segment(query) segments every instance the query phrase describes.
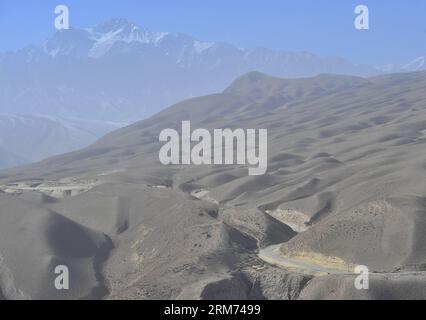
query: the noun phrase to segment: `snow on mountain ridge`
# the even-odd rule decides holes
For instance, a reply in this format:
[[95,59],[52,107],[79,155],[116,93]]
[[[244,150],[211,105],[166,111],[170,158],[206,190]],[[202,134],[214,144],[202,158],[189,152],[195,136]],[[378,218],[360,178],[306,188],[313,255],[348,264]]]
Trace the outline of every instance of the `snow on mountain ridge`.
[[401,64],[389,64],[382,66],[376,67],[376,69],[384,73],[399,73],[414,72],[426,70],[426,56],[420,56],[412,60],[407,63]]
[[420,56],[403,66],[401,69],[411,71],[416,71],[421,70],[425,67],[426,63],[426,57],[424,56]]
[[[31,161],[36,161],[46,156],[72,150],[98,138],[116,127],[113,123],[108,124],[103,121],[133,122],[147,117],[173,104],[188,98],[222,91],[236,78],[248,72],[255,70],[275,76],[292,78],[307,77],[323,73],[345,74],[366,76],[376,74],[377,70],[368,66],[355,65],[345,59],[321,56],[304,52],[279,51],[263,48],[246,49],[224,42],[204,42],[182,33],[151,32],[123,19],[114,19],[90,28],[57,31],[41,46],[29,46],[14,52],[0,53],[0,113],[26,114],[31,115],[20,119],[0,116],[0,138],[11,142],[2,149]],[[16,146],[26,139],[29,143],[17,151]],[[37,116],[41,115],[53,115],[55,119]],[[31,148],[41,145],[38,151]]]
[[43,51],[53,58],[60,56],[77,54],[92,58],[99,58],[105,56],[115,44],[120,42],[128,44],[137,43],[155,46],[164,45],[164,41],[168,40],[188,49],[188,45],[190,46],[189,50],[196,54],[200,54],[214,45],[213,43],[196,40],[190,36],[178,33],[174,34],[167,32],[154,32],[143,29],[135,24],[123,19],[113,19],[91,28],[62,30],[55,33],[43,46]]
[[[114,19],[87,29],[71,29],[58,31],[41,46],[27,47],[12,53],[0,55],[1,81],[6,84],[0,87],[0,112],[52,114],[56,116],[77,117],[93,120],[138,120],[154,113],[167,106],[189,97],[220,91],[238,76],[254,70],[280,77],[306,77],[324,73],[345,74],[366,76],[377,74],[377,70],[368,66],[356,65],[342,58],[320,56],[305,52],[278,51],[265,48],[241,48],[225,42],[204,42],[182,33],[167,33],[147,31],[124,19]],[[36,85],[22,68],[23,64],[37,80]]]

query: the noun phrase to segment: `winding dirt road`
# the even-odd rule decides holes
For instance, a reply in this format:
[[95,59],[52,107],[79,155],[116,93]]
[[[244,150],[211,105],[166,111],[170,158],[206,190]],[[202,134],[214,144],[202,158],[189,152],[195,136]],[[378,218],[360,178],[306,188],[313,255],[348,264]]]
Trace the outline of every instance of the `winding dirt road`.
[[340,274],[352,274],[348,272],[338,269],[331,268],[322,266],[318,264],[310,263],[303,261],[286,257],[279,251],[281,244],[280,244],[267,247],[259,251],[258,255],[260,259],[261,259],[267,263],[286,269],[291,269],[296,270],[303,273],[313,275]]

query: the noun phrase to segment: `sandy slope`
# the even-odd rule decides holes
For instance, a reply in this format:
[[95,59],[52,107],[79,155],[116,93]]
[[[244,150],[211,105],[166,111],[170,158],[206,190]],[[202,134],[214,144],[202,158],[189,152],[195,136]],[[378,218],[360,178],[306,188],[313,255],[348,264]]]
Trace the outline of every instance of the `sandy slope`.
[[[0,173],[0,184],[58,182],[67,177],[98,182],[91,190],[59,199],[41,194],[36,190],[19,194],[0,194],[0,253],[3,258],[0,280],[11,273],[14,281],[0,284],[5,297],[18,298],[16,292],[31,298],[60,298],[87,297],[95,288],[103,298],[268,298],[272,299],[321,298],[426,298],[424,282],[426,267],[425,229],[426,185],[426,161],[424,153],[426,122],[426,73],[401,74],[368,79],[324,75],[313,78],[293,80],[271,78],[257,73],[251,73],[235,81],[224,93],[184,101],[147,120],[109,134],[91,147],[30,166]],[[191,120],[193,127],[216,128],[268,128],[269,170],[265,176],[248,176],[246,166],[162,166],[158,160],[158,133],[165,128],[180,128],[181,120]],[[257,256],[258,250],[281,243],[280,252],[297,257],[309,253],[315,257],[332,257],[351,265],[364,264],[374,273],[371,291],[359,292],[353,287],[353,275],[334,275],[315,277],[267,265]],[[51,265],[58,259],[71,265],[78,276],[73,289],[66,295],[50,290]],[[303,219],[291,217],[297,228],[288,226],[289,215],[274,215],[273,212],[303,213]],[[75,247],[66,247],[77,239]]]
[[354,269],[349,268],[343,263],[327,263],[327,259],[307,259],[306,255],[293,257],[284,255],[280,250],[281,244],[266,247],[259,252],[259,257],[266,262],[275,265],[284,269],[292,270],[296,272],[300,272],[319,276],[327,274],[352,274]]

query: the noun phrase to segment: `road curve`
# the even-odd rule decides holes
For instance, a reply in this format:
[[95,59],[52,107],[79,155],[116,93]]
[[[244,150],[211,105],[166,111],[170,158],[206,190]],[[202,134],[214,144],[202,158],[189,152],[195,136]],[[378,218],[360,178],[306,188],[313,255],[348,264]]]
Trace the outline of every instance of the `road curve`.
[[326,267],[316,264],[306,262],[284,256],[280,251],[281,244],[276,245],[272,245],[260,250],[258,254],[259,258],[268,263],[284,269],[288,269],[301,272],[307,274],[314,275],[339,274],[351,274],[349,272],[337,269]]

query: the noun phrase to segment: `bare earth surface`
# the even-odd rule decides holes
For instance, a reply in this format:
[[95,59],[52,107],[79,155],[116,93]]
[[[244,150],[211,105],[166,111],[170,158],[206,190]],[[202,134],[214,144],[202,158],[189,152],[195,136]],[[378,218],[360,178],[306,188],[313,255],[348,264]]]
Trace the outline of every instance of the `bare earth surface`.
[[[426,101],[426,72],[369,78],[323,75],[311,78],[293,80],[272,78],[258,73],[251,73],[237,80],[223,93],[184,101],[146,120],[111,133],[86,149],[49,159],[30,166],[0,172],[0,296],[9,299],[228,299],[426,299]],[[182,120],[190,120],[193,128],[268,128],[268,172],[262,176],[248,176],[247,166],[162,166],[158,159],[160,131],[166,128],[180,128]],[[54,288],[54,269],[59,263],[70,267],[70,291],[59,291]],[[355,290],[352,270],[355,265],[366,265],[370,272],[370,290]]]

